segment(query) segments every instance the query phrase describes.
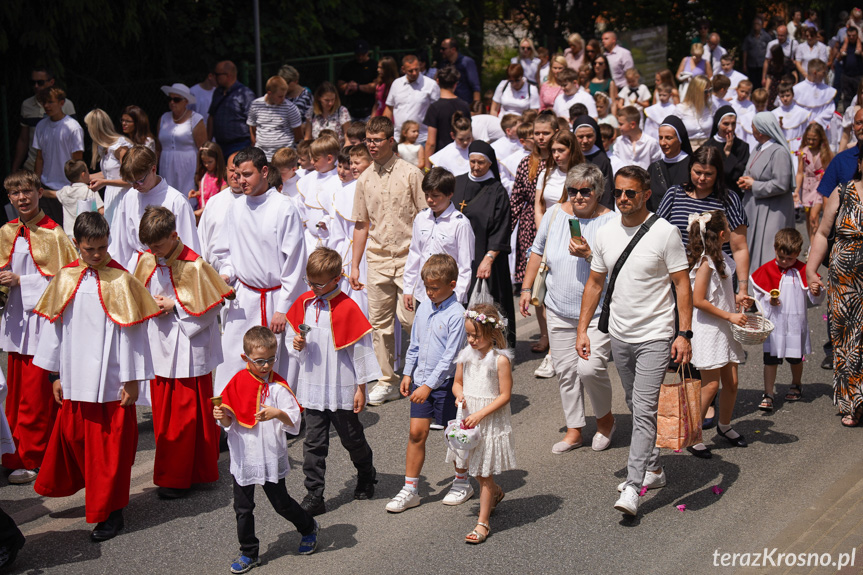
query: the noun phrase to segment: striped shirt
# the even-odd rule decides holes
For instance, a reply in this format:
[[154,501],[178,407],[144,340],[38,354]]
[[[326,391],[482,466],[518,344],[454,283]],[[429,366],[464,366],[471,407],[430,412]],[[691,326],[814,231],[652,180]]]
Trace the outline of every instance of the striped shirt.
[[[730,230],[734,231],[739,227],[749,225],[741,200],[735,192],[728,190],[725,204],[716,196],[715,192],[703,199],[695,199],[686,194],[682,186],[672,186],[663,196],[659,207],[656,213],[679,229],[681,233],[684,246],[688,246],[688,219],[690,214],[698,214],[708,211],[720,210],[724,212],[728,221]],[[722,250],[731,255],[730,244],[726,243]]]
[[266,103],[265,96],[254,100],[249,107],[246,125],[256,127],[256,141],[255,146],[264,151],[269,162],[276,150],[285,147],[294,147],[295,143],[293,129],[299,127],[302,123],[302,118],[296,106],[287,99],[277,106]]
[[[531,251],[542,256],[544,249],[548,248],[546,259],[549,270],[546,280],[547,293],[544,302],[549,309],[559,316],[571,319],[579,318],[584,287],[590,274],[590,264],[584,259],[571,255],[568,248],[571,237],[569,225],[569,220],[573,218],[563,210],[560,204],[556,204],[544,214]],[[582,236],[589,245],[593,245],[598,229],[619,216],[616,212],[609,212],[592,219],[579,218]],[[557,213],[552,226],[551,217]],[[604,298],[604,290],[600,300]],[[601,311],[598,305],[597,312]]]

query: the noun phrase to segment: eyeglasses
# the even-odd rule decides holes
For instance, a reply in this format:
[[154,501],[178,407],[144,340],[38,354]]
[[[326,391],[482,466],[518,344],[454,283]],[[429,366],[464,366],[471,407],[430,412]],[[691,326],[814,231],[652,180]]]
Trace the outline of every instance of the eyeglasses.
[[605,63],[606,62],[597,60],[596,62],[595,60],[593,64],[594,66],[605,65]]
[[148,172],[144,177],[138,180],[135,180],[130,183],[134,186],[139,186],[143,185],[147,178],[149,177],[150,173]]
[[568,196],[571,198],[575,198],[576,196],[580,196],[585,198],[589,198],[593,193],[593,189],[588,187],[582,188],[578,188],[568,187],[567,190]]
[[168,100],[176,104],[182,102],[184,99],[185,98],[175,97],[169,97]]
[[634,199],[642,191],[631,190],[633,189],[628,189],[624,190],[615,188],[612,193],[616,199],[622,198],[621,197],[624,193],[628,199]]
[[46,84],[46,80],[32,80],[32,84],[38,87],[41,87],[45,85]]
[[366,138],[363,142],[367,145],[371,145],[378,146],[387,141],[389,139],[387,138]]
[[248,358],[248,362],[253,364],[260,368],[262,368],[268,365],[274,365],[275,361],[276,361],[276,357],[271,357],[269,358],[265,358],[253,360]]
[[310,287],[314,289],[318,289],[320,290],[325,288],[331,283],[336,280],[341,276],[336,276],[327,282],[323,284],[319,284],[310,282],[306,277],[303,278],[304,282]]

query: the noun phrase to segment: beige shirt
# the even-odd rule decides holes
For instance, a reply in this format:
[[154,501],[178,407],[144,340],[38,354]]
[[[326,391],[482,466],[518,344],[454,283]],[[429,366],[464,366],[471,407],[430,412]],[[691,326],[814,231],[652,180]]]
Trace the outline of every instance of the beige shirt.
[[353,220],[369,222],[369,237],[366,249],[367,261],[370,266],[380,269],[388,264],[393,266],[393,271],[403,268],[409,251],[413,222],[418,212],[425,207],[425,201],[421,186],[423,174],[417,167],[393,155],[391,159],[382,165],[375,162],[357,180],[353,212]]

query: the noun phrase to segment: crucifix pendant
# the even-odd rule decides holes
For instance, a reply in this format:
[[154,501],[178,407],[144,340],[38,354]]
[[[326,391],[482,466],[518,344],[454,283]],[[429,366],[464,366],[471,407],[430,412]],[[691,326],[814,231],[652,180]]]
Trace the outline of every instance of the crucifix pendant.
[[467,205],[466,201],[462,200],[462,201],[459,205],[460,210],[462,213],[464,209]]

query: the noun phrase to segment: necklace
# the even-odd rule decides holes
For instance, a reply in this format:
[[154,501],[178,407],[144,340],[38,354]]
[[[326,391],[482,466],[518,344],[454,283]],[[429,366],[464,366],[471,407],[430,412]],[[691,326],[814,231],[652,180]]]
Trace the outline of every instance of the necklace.
[[189,112],[188,108],[187,110],[184,111],[182,115],[178,118],[173,117],[172,113],[172,118],[174,122],[174,123],[178,124],[182,123],[183,120]]

